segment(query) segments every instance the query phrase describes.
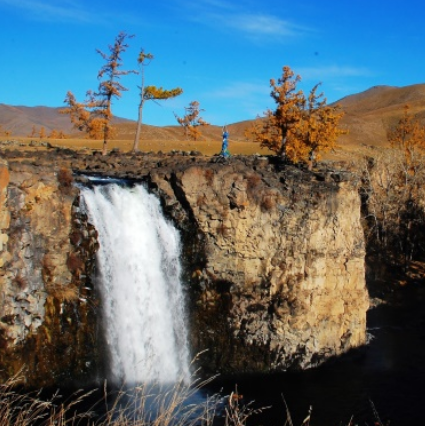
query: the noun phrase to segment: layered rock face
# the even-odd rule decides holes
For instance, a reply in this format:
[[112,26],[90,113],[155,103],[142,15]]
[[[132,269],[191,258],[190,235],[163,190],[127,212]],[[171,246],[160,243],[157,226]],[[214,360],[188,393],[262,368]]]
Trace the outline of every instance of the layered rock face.
[[354,181],[344,180],[344,174],[328,172],[315,174],[288,167],[279,172],[265,160],[259,160],[252,167],[240,164],[203,167],[193,166],[177,174],[167,182],[158,175],[151,176],[177,220],[182,221],[183,215],[192,228],[192,246],[187,262],[193,259],[191,270],[191,295],[193,304],[194,322],[192,326],[194,345],[198,350],[210,349],[204,356],[211,370],[228,371],[265,371],[286,369],[291,367],[307,368],[318,364],[328,357],[365,343],[366,317],[368,298],[365,283],[363,230],[360,225],[360,204]]
[[0,196],[2,200],[0,214],[1,247],[0,256],[1,267],[0,278],[0,338],[1,374],[3,378],[20,373],[28,385],[39,384],[47,385],[64,380],[71,382],[74,378],[88,373],[94,349],[94,321],[89,319],[93,312],[93,297],[89,291],[90,282],[87,272],[95,253],[96,235],[94,229],[89,236],[90,227],[79,220],[73,212],[78,190],[72,186],[72,172],[59,166],[39,166],[35,163],[25,161],[8,164],[4,160],[0,166]]
[[208,349],[199,359],[206,370],[227,372],[244,371],[266,371],[312,367],[329,357],[365,343],[368,301],[364,270],[364,241],[360,221],[360,202],[355,181],[350,174],[326,170],[310,172],[290,166],[281,167],[266,158],[233,158],[225,164],[218,164],[208,157],[193,156],[115,155],[101,157],[58,150],[53,153],[28,154],[20,162],[10,153],[0,167],[0,196],[2,200],[0,213],[1,311],[1,363],[9,375],[25,364],[32,380],[56,381],[65,377],[87,376],[100,361],[99,339],[96,333],[98,308],[92,281],[97,234],[78,208],[78,189],[72,185],[71,171],[142,180],[160,197],[165,213],[181,231],[184,244],[184,267],[188,298],[188,318],[194,354]]

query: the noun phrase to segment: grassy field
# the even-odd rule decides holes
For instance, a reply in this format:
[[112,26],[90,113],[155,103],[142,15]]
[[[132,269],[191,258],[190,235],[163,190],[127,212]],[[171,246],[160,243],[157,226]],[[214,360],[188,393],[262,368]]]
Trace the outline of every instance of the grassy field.
[[[161,151],[165,153],[173,150],[190,151],[199,151],[205,155],[211,156],[220,152],[221,148],[221,141],[205,140],[200,141],[156,140],[141,140],[139,148],[140,151],[148,152],[152,151],[157,152]],[[36,142],[47,142],[56,147],[63,147],[75,149],[82,149],[101,150],[103,142],[100,140],[78,139],[34,139],[22,137],[12,139],[29,145],[32,140]],[[271,153],[269,150],[260,148],[259,143],[235,141],[229,140],[230,153],[234,155],[250,155],[257,154],[266,155]],[[111,140],[108,144],[108,150],[117,148],[124,152],[129,152],[132,150],[133,140]],[[4,136],[1,140],[8,140]]]
[[[140,152],[160,152],[167,153],[174,150],[183,151],[198,151],[207,156],[212,156],[220,153],[221,147],[221,140],[217,139],[212,139],[195,141],[168,139],[142,139],[139,146]],[[102,150],[103,141],[82,138],[58,139],[43,139],[23,137],[7,138],[3,136],[0,141],[13,140],[28,145],[28,149],[43,149],[42,145],[46,142],[55,147],[60,147],[69,148],[77,150]],[[375,155],[376,151],[371,151],[371,147],[341,138],[338,142],[337,149],[321,154],[319,161],[321,160],[357,162],[360,157]],[[267,149],[261,148],[259,143],[248,141],[235,140],[229,139],[229,150],[232,155],[273,155],[274,153]],[[120,140],[112,140],[108,142],[108,151],[114,149],[118,149],[122,152],[131,152],[133,145],[133,139],[122,139]],[[374,146],[378,151],[383,149],[383,146]],[[31,147],[31,141],[35,141],[34,147]]]

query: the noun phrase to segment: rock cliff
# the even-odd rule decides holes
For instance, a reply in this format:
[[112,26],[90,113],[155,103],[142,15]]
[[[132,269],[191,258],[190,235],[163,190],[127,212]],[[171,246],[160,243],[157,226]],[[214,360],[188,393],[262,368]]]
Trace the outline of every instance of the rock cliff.
[[92,294],[87,294],[91,285],[89,278],[93,264],[96,242],[96,232],[87,224],[82,225],[74,211],[73,205],[79,192],[72,184],[72,174],[58,164],[40,165],[35,161],[22,159],[8,163],[3,160],[0,165],[0,195],[2,199],[0,215],[1,248],[0,255],[1,270],[0,275],[0,351],[2,376],[11,376],[20,373],[29,385],[38,384],[49,385],[61,380],[72,382],[74,378],[85,374],[89,369],[95,348],[93,321],[87,318],[94,313],[90,305],[94,300]]
[[360,225],[360,205],[355,183],[342,173],[327,172],[314,174],[287,166],[280,172],[265,159],[259,159],[250,164],[243,163],[226,165],[194,165],[167,178],[160,173],[151,173],[151,180],[165,202],[165,207],[179,224],[186,221],[191,234],[187,239],[193,245],[186,256],[191,274],[191,287],[194,346],[199,350],[210,349],[204,356],[209,361],[205,364],[214,371],[262,371],[292,368],[307,368],[318,364],[328,357],[365,343],[366,315],[368,300],[365,284],[363,231]]
[[0,353],[3,370],[10,376],[24,365],[29,383],[53,383],[64,378],[89,378],[100,365],[102,357],[97,329],[97,297],[92,281],[97,244],[96,232],[78,208],[78,189],[72,180],[84,182],[84,172],[144,181],[160,198],[165,213],[181,231],[184,244],[184,271],[188,297],[189,319],[193,353],[209,349],[199,360],[208,371],[263,371],[312,367],[329,357],[365,343],[368,300],[364,272],[364,241],[360,221],[360,203],[356,182],[348,172],[322,169],[313,172],[273,163],[273,159],[257,157],[233,158],[225,164],[217,164],[214,158],[180,153],[173,155],[125,155],[113,152],[107,157],[65,150],[39,150],[32,153],[4,150],[0,167],[0,263]]

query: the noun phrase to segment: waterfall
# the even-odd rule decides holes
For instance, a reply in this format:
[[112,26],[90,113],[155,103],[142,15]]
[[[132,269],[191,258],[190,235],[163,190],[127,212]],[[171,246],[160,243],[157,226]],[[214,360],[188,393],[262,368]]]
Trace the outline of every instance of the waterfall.
[[187,332],[184,316],[184,300],[181,283],[180,242],[178,231],[163,217],[159,200],[141,185],[125,187],[115,183],[81,188],[81,195],[89,220],[97,230],[100,247],[97,254],[98,284],[102,303],[104,328],[108,351],[110,378],[115,383],[137,384],[142,383],[159,383],[166,384],[189,379],[189,356]]

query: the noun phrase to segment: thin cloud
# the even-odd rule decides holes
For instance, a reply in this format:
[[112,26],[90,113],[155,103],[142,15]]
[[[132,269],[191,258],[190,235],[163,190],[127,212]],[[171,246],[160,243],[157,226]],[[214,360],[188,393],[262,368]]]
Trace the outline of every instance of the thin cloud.
[[224,0],[200,0],[196,3],[201,4],[203,4],[207,6],[218,8],[225,10],[234,10],[235,8],[236,7],[232,4]]
[[239,30],[249,36],[257,38],[264,36],[288,36],[292,37],[297,36],[306,31],[306,30],[288,21],[283,20],[274,16],[266,15],[258,15],[243,14],[239,15],[235,15],[228,23],[228,27]]
[[221,88],[217,90],[208,93],[208,96],[213,98],[230,99],[246,99],[255,96],[266,96],[271,92],[267,84],[254,83],[246,82],[235,82]]
[[274,38],[281,41],[285,37],[297,37],[312,32],[312,30],[290,21],[268,13],[249,13],[238,4],[230,3],[223,0],[201,0],[195,3],[191,2],[186,3],[186,7],[192,11],[187,14],[190,20],[219,29],[235,31],[253,40],[261,40],[265,38]]
[[225,114],[226,109],[233,109],[237,108],[238,113],[240,117],[253,118],[259,115],[262,115],[269,105],[270,101],[270,89],[267,83],[239,82],[232,82],[216,90],[204,93],[203,98],[218,100],[223,104],[222,114]]
[[62,0],[58,5],[58,2],[46,0],[0,0],[0,5],[5,5],[11,8],[14,8],[24,12],[29,17],[34,20],[45,21],[53,21],[57,22],[64,21],[83,22],[87,23],[92,22],[93,16],[78,2],[71,0]]

